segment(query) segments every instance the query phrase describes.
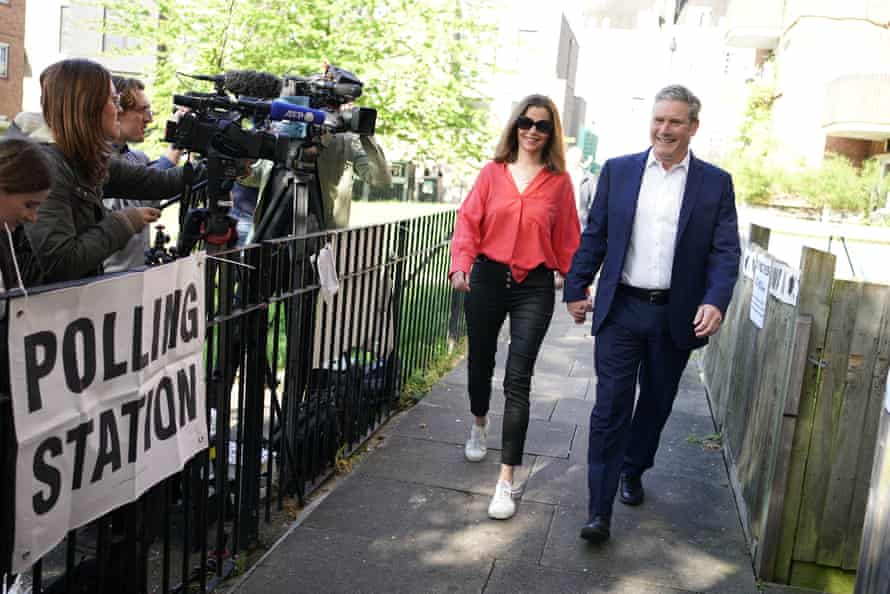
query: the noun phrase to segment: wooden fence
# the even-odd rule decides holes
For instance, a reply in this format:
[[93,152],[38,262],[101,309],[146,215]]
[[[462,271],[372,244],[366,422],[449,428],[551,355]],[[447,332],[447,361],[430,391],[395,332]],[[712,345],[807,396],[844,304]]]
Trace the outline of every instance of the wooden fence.
[[[752,226],[746,253],[750,274],[741,274],[723,329],[705,350],[703,368],[714,417],[722,433],[732,483],[759,579],[837,592],[853,591],[889,355],[890,286],[834,280],[834,255],[804,247],[798,277],[791,268],[768,254],[769,229]],[[752,321],[758,308],[762,315],[761,328]],[[770,288],[764,297],[763,284],[768,274]]]
[[872,471],[872,482],[863,535],[855,594],[884,594],[890,591],[890,398],[887,398],[881,417],[878,446]]

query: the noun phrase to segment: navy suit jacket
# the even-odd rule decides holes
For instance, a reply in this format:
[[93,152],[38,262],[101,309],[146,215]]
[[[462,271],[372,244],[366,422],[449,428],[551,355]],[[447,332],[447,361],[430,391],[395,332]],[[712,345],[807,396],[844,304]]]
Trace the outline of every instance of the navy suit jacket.
[[[725,317],[738,274],[740,249],[734,191],[731,176],[725,171],[691,155],[678,224],[671,278],[669,312],[671,337],[678,347],[692,349],[705,345],[708,339],[694,337],[693,320],[698,307],[703,304],[715,305]],[[564,302],[583,301],[596,273],[600,272],[594,304],[592,333],[596,335],[609,313],[622,273],[632,231],[642,179],[649,150],[608,160],[602,169],[588,221],[565,282]]]

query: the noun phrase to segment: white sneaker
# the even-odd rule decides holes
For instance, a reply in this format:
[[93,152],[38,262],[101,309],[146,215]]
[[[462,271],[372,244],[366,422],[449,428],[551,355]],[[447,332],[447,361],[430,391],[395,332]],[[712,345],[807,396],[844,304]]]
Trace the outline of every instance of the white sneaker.
[[516,505],[514,501],[514,493],[511,483],[505,480],[499,480],[496,486],[495,493],[490,503],[488,510],[488,514],[490,518],[503,520],[511,518],[515,513],[516,509]]
[[487,451],[487,431],[490,424],[487,418],[485,426],[480,426],[473,422],[471,430],[470,437],[465,445],[465,456],[468,461],[473,462],[479,462],[485,458]]

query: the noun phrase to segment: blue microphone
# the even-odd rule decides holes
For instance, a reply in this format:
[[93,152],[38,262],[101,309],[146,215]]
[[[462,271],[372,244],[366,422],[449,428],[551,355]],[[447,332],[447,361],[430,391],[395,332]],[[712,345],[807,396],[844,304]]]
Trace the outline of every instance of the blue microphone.
[[271,120],[287,120],[295,122],[302,122],[315,125],[323,125],[326,119],[326,115],[324,111],[304,106],[298,105],[280,99],[276,99],[271,102],[270,114],[269,116]]

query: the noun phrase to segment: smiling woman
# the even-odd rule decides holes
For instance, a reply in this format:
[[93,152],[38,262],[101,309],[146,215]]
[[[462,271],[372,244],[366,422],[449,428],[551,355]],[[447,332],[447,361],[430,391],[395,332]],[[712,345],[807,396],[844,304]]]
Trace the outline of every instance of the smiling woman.
[[499,332],[509,314],[511,339],[504,377],[503,444],[500,475],[487,513],[492,519],[508,520],[515,512],[513,475],[515,466],[521,465],[529,419],[531,374],[541,345],[550,323],[554,306],[554,270],[566,274],[579,241],[579,226],[571,180],[566,171],[562,132],[558,111],[550,98],[532,94],[521,101],[504,130],[493,160],[483,168],[459,212],[452,243],[451,283],[455,290],[464,292],[469,348],[468,361],[470,408],[475,420],[465,447],[465,458],[476,463],[485,457],[492,380]]

